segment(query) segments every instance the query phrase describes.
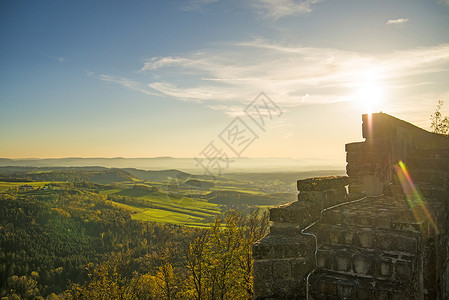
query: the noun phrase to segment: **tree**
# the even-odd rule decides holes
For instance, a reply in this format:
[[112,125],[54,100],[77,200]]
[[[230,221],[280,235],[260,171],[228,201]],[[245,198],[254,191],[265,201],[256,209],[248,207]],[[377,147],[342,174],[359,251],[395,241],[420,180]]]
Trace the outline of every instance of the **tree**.
[[240,222],[239,227],[243,228],[243,245],[242,250],[238,258],[238,266],[240,269],[239,273],[242,275],[241,285],[246,292],[247,299],[253,299],[253,269],[254,261],[252,257],[252,245],[267,234],[269,222],[269,214],[267,210],[261,214],[258,209],[246,216],[247,217],[240,218]]
[[207,274],[207,265],[205,259],[205,248],[208,237],[209,236],[205,233],[200,236],[190,243],[189,248],[185,253],[186,267],[190,274],[190,280],[193,286],[192,296],[195,300],[199,300],[206,299],[207,291],[206,292],[207,287],[205,283]]
[[437,108],[435,112],[431,115],[431,127],[433,131],[434,132],[440,134],[448,135],[449,133],[449,119],[446,115],[444,118],[442,114],[440,111],[444,101],[438,100]]
[[207,231],[192,242],[185,254],[185,265],[189,273],[190,291],[191,298],[198,300],[205,299],[253,299],[252,287],[253,281],[253,271],[252,244],[266,234],[268,222],[268,215],[255,211],[247,216],[241,214],[235,211],[230,211],[223,220],[217,218]]
[[170,300],[179,299],[180,290],[180,286],[179,278],[173,270],[171,263],[167,262],[160,266],[154,278],[154,282],[155,282],[153,291],[157,299]]

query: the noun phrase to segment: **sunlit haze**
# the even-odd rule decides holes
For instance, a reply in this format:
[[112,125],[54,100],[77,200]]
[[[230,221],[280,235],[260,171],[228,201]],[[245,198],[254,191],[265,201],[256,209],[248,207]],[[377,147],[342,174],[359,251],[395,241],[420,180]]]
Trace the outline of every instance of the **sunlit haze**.
[[[318,159],[334,162],[345,162],[344,143],[361,140],[361,114],[383,111],[429,130],[431,116],[438,100],[446,101],[441,113],[449,115],[449,4],[447,0],[353,1],[308,1],[278,0],[230,1],[208,0],[175,1],[0,1],[0,158],[114,157],[197,157],[211,142],[231,157]],[[253,134],[251,142],[232,150],[226,143],[226,128],[236,120],[242,120]],[[259,119],[252,119],[247,107],[261,92],[279,108],[266,111]]]

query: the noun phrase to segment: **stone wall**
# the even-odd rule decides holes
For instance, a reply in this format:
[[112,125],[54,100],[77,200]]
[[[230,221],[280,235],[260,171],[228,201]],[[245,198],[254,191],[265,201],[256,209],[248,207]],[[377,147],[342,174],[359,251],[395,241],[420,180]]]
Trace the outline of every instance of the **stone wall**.
[[362,135],[366,140],[363,142],[358,142],[346,144],[347,159],[347,174],[350,179],[350,192],[363,192],[370,196],[382,195],[384,187],[393,181],[394,170],[393,166],[400,161],[405,161],[409,155],[417,149],[441,149],[447,147],[447,137],[428,132],[411,124],[383,113],[378,113],[374,114],[366,114],[362,116]]
[[363,116],[362,130],[365,141],[346,144],[348,177],[332,177],[312,178],[298,181],[298,201],[270,210],[270,219],[273,223],[269,234],[253,246],[255,299],[305,299],[307,295],[313,299],[449,299],[449,218],[449,138],[431,133],[391,116],[380,113]]
[[300,233],[305,227],[319,220],[322,209],[347,201],[346,185],[348,184],[348,178],[343,176],[332,176],[328,177],[312,178],[299,180],[297,184],[299,192],[297,201],[289,204],[270,209],[270,219],[273,223],[267,236],[253,246],[254,268],[255,279],[254,284],[254,292],[257,299],[292,299],[301,298],[306,292],[306,277],[316,266],[315,256],[316,240],[313,235]]

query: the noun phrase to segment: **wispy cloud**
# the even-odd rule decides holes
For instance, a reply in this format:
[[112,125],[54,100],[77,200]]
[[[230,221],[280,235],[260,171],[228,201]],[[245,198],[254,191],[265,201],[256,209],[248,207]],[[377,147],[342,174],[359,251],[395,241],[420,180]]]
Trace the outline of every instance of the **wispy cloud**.
[[144,94],[151,95],[156,95],[161,96],[149,90],[142,84],[136,81],[131,80],[127,78],[120,77],[118,78],[108,75],[96,75],[92,72],[87,72],[88,77],[89,76],[95,76],[99,79],[104,81],[118,84],[130,90],[132,90],[140,92]]
[[[312,5],[322,0],[253,0],[246,2],[250,5],[247,7],[256,11],[260,15],[264,18],[277,20],[278,19],[286,16],[302,14],[308,13],[312,11]],[[206,7],[211,4],[221,1],[222,0],[190,0],[179,8],[185,11],[202,11]]]
[[214,110],[223,111],[228,115],[232,117],[243,116],[245,116],[245,114],[244,110],[245,106],[243,105],[228,105],[219,104],[215,105],[208,105],[206,106]]
[[204,7],[210,4],[221,1],[219,0],[190,0],[192,1],[187,1],[187,4],[183,5],[180,7],[182,10],[189,11],[201,11],[203,8]]
[[297,1],[293,0],[254,0],[252,3],[253,7],[263,16],[270,19],[278,19],[285,16],[301,14],[308,13],[312,11],[312,4],[317,3],[319,0],[301,0]]
[[144,63],[144,65],[140,70],[140,71],[153,70],[163,67],[167,67],[173,65],[187,64],[188,63],[188,59],[180,57],[173,57],[169,56],[167,57],[155,57]]
[[49,58],[57,61],[62,63],[63,62],[66,60],[64,57],[55,56],[49,55],[44,55]]
[[385,24],[388,25],[392,25],[401,26],[408,22],[410,20],[406,18],[399,18],[397,19],[393,19],[387,20]]
[[174,57],[172,56],[150,58],[137,73],[140,77],[138,81],[104,75],[98,76],[101,80],[117,83],[127,88],[147,94],[169,96],[184,101],[204,102],[209,108],[223,111],[230,115],[237,115],[244,103],[249,103],[254,96],[262,90],[274,98],[285,109],[301,105],[342,102],[351,100],[349,96],[360,81],[367,77],[380,81],[392,88],[405,82],[411,84],[426,81],[426,85],[432,84],[432,80],[420,78],[410,82],[403,79],[425,74],[449,72],[449,44],[443,44],[432,47],[420,48],[375,55],[330,48],[309,47],[278,44],[259,39],[247,42],[221,44],[214,48]]

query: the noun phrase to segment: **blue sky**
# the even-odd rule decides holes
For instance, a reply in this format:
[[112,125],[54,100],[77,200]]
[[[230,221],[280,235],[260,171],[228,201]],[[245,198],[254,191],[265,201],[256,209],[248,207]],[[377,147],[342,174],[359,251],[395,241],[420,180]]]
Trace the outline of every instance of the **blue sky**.
[[[441,0],[358,1],[228,0],[154,1],[22,1],[0,0],[0,157],[18,158],[31,157],[153,157],[157,156],[196,157],[212,140],[231,156],[233,152],[219,139],[219,134],[238,116],[259,136],[241,155],[251,157],[320,158],[331,161],[344,161],[344,143],[361,140],[361,113],[380,110],[429,129],[429,118],[439,99],[447,102],[442,112],[449,115],[449,3]],[[266,128],[262,131],[245,115],[244,108],[263,91],[284,112],[267,120]]]

